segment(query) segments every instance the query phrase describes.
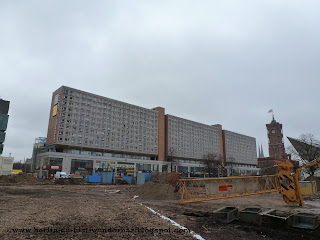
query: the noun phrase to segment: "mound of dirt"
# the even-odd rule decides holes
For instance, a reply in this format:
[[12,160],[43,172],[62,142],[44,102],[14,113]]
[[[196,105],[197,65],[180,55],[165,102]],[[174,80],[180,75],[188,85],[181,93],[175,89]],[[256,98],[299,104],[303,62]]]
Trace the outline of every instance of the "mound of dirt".
[[320,178],[318,177],[313,176],[310,176],[304,180],[307,181],[316,181],[317,187],[317,191],[320,191]]
[[12,175],[0,176],[0,185],[12,185],[16,184],[23,185],[31,185],[46,184],[50,184],[48,180],[38,179],[32,177],[32,176],[26,174],[20,173],[18,174]]
[[163,183],[155,182],[149,181],[151,182],[148,182],[136,189],[135,194],[139,196],[139,198],[147,200],[175,200],[179,199],[179,193],[175,191],[175,187],[171,186],[173,185]]
[[55,182],[55,184],[64,185],[78,185],[83,184],[85,183],[83,179],[73,178],[67,179],[69,178],[59,178],[61,179],[56,179]]

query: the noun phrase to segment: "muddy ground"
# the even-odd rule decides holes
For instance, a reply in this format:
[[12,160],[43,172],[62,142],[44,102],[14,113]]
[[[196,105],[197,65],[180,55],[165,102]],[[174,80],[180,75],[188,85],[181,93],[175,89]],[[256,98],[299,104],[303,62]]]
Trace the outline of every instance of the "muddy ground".
[[[289,212],[311,212],[320,214],[319,197],[306,200],[306,208],[290,207],[284,202],[279,194],[275,193],[189,204],[180,205],[177,194],[172,193],[173,187],[150,184],[150,193],[146,187],[139,187],[128,185],[60,185],[35,183],[34,185],[12,184],[0,185],[0,239],[194,239],[190,233],[180,231],[170,223],[146,208],[148,206],[200,235],[205,239],[319,239],[320,233],[319,228],[315,230],[287,229],[276,229],[234,221],[228,224],[217,223],[209,213],[219,208],[227,206],[235,206],[240,209],[250,206],[256,206],[264,209],[273,208]],[[168,198],[156,194],[153,199],[152,195],[156,189],[164,193],[169,192]],[[132,196],[141,195],[134,200]],[[198,213],[194,217],[192,213]]]

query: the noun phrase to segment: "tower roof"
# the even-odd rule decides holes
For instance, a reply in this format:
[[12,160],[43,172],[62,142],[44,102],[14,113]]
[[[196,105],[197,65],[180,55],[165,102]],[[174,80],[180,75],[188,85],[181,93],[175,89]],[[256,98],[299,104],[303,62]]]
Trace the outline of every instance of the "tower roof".
[[274,115],[273,114],[272,120],[270,124],[274,124],[279,123],[274,119]]

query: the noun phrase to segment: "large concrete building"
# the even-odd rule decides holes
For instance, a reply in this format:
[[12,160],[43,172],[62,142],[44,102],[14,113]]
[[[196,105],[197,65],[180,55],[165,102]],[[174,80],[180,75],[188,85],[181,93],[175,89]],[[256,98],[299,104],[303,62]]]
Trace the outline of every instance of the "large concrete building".
[[232,172],[237,171],[240,175],[244,173],[251,172],[257,165],[256,146],[256,142],[255,138],[247,136],[237,133],[225,130],[223,130],[224,139],[224,143],[226,168],[229,173],[227,174],[232,176]]
[[82,91],[68,87],[62,86],[53,93],[49,121],[47,139],[47,152],[39,154],[41,174],[60,169],[65,171],[82,175],[90,174],[95,171],[106,169],[109,163],[118,171],[125,169],[135,170],[162,171],[168,169],[168,157],[174,157],[174,170],[192,173],[199,173],[204,170],[201,161],[204,155],[208,153],[214,153],[224,162],[231,161],[230,168],[242,168],[242,173],[249,173],[252,167],[257,165],[256,150],[256,144],[254,138],[223,130],[221,125],[207,125],[165,114],[165,109],[161,107],[148,109]]

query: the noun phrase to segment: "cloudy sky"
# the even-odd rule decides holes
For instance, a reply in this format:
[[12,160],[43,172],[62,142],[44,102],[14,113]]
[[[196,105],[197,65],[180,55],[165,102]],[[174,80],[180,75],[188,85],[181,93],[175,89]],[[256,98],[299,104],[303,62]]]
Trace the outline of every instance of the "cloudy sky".
[[312,133],[320,139],[319,129],[320,115],[319,109],[320,67],[320,1],[305,1],[286,0],[218,1],[164,1],[110,1],[76,1],[28,1],[0,0],[0,98],[10,101],[9,120],[3,156],[11,154],[18,160],[31,157],[34,138],[46,136],[52,92],[63,85],[149,108],[161,106],[170,114],[207,124],[222,124],[224,129],[255,137],[258,144],[262,143],[267,156],[267,136],[265,124],[272,121],[268,109],[274,109],[275,119],[283,124],[285,136],[297,137],[303,133]]

